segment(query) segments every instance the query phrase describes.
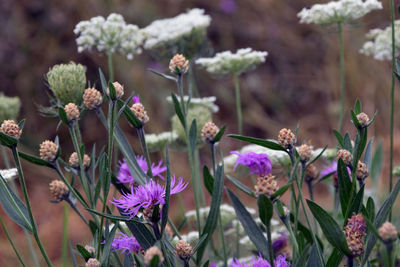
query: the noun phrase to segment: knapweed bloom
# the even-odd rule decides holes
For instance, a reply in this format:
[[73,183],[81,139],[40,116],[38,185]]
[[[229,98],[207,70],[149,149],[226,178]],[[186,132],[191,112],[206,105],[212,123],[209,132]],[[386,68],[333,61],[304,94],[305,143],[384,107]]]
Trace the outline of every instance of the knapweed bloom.
[[[131,193],[122,193],[122,196],[118,199],[114,198],[111,202],[117,207],[122,209],[122,213],[132,218],[136,216],[140,209],[151,208],[156,205],[164,205],[165,203],[166,186],[158,183],[151,179],[148,183],[135,187],[131,186]],[[173,175],[171,178],[171,188],[170,193],[171,195],[176,194],[182,191],[187,187],[187,182],[186,184],[181,177],[176,184],[176,179]]]
[[95,49],[103,53],[118,53],[127,57],[127,59],[131,60],[135,54],[140,54],[142,50],[140,46],[143,42],[143,35],[138,26],[131,24],[126,24],[124,18],[119,14],[112,13],[106,18],[100,16],[94,17],[89,20],[80,22],[75,26],[74,33],[78,36],[76,40],[78,47],[78,53],[82,52],[85,50],[91,51]]
[[300,23],[304,23],[327,24],[353,21],[362,17],[368,13],[374,10],[382,9],[382,2],[375,0],[339,0],[321,4],[316,4],[309,8],[303,8],[297,15],[300,19]]
[[251,48],[244,48],[236,51],[236,53],[232,53],[231,51],[226,51],[218,53],[212,58],[200,58],[196,60],[196,64],[206,68],[207,72],[216,75],[239,74],[247,72],[256,68],[260,64],[265,62],[266,56],[269,54],[265,51],[256,51]]
[[292,250],[289,241],[289,237],[287,233],[285,232],[284,231],[281,235],[281,236],[274,240],[272,244],[275,256],[276,255],[285,255],[290,258],[292,253]]
[[[120,163],[120,164],[118,173],[117,178],[120,183],[128,183],[132,185],[134,184],[135,180],[130,171],[125,159]],[[151,167],[152,173],[154,177],[156,177],[160,178],[164,180],[165,179],[162,174],[163,173],[167,170],[166,166],[163,165],[163,161],[161,159],[158,164],[153,163]],[[144,157],[142,156],[136,156],[136,161],[137,159],[138,164],[143,171],[143,172],[147,173],[148,169],[147,163]]]
[[[262,258],[261,252],[258,257],[253,257],[250,262],[245,262],[241,263],[238,259],[234,259],[231,265],[233,267],[268,267],[272,266],[270,264],[266,259]],[[291,267],[290,263],[286,260],[286,256],[284,255],[279,255],[274,261],[274,266],[279,267]]]
[[234,154],[238,156],[238,158],[233,168],[234,172],[238,165],[244,165],[250,168],[250,174],[256,174],[260,176],[264,176],[272,172],[272,165],[270,160],[267,155],[267,154],[262,153],[246,152],[248,153],[231,152],[231,154]]
[[140,245],[137,241],[135,237],[131,236],[129,236],[121,232],[116,236],[114,237],[111,248],[116,251],[121,251],[121,254],[126,253],[137,253],[141,250],[141,246]]

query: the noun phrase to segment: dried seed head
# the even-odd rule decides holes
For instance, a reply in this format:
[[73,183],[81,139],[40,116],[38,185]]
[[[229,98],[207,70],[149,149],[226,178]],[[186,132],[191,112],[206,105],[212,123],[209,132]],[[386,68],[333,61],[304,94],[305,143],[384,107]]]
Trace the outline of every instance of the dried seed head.
[[312,152],[310,146],[306,144],[303,144],[298,148],[298,152],[301,160],[302,162],[306,162],[310,160],[312,156]]
[[353,157],[350,151],[344,149],[340,149],[337,153],[337,157],[336,155],[337,160],[342,159],[345,164],[347,165],[351,165],[353,158]]
[[89,88],[84,91],[83,98],[84,105],[88,110],[94,109],[98,107],[102,104],[102,96],[100,92],[94,88]]
[[68,198],[69,192],[69,190],[65,183],[59,180],[53,180],[49,185],[49,189],[50,193],[55,201],[60,202]]
[[190,259],[191,256],[193,252],[193,249],[191,245],[183,240],[179,240],[179,241],[176,245],[176,253],[181,259],[186,260]]
[[56,160],[58,149],[58,145],[51,141],[47,140],[45,140],[45,141],[41,143],[39,151],[40,153],[40,158],[44,160],[52,162]]
[[361,214],[357,214],[348,219],[348,221],[344,229],[344,231],[346,238],[347,243],[351,253],[353,257],[357,257],[363,254],[364,250],[364,244],[363,237],[365,234],[366,228],[366,224],[364,219]]
[[144,124],[148,122],[149,120],[149,115],[148,117],[147,112],[142,104],[139,102],[140,103],[136,103],[131,106],[131,110],[140,121]]
[[70,121],[79,119],[80,113],[79,109],[76,104],[72,103],[68,103],[70,104],[65,105],[64,109],[66,113],[68,120]]
[[87,261],[85,266],[88,267],[100,267],[101,265],[99,261],[95,258],[89,258],[88,261]]
[[[74,152],[70,155],[69,162],[69,166],[70,166],[74,168],[78,168],[79,166],[79,161],[78,154],[75,152]],[[87,167],[89,167],[91,159],[90,158],[87,154],[84,154],[83,161],[83,166],[86,170]]]
[[391,223],[389,222],[385,222],[378,230],[379,236],[381,237],[383,241],[387,242],[394,241],[397,239],[398,235],[398,233],[395,226]]
[[118,82],[114,82],[113,85],[115,89],[117,98],[121,98],[124,94],[124,89],[122,85]]
[[205,123],[201,131],[201,137],[203,141],[204,142],[208,143],[212,143],[213,142],[215,137],[219,131],[219,129],[212,121]]
[[18,125],[14,120],[4,120],[2,124],[1,123],[0,132],[1,132],[14,138],[19,139],[22,134],[22,131]]
[[366,164],[360,161],[359,160],[357,167],[356,173],[357,179],[362,180],[366,178],[369,174],[368,169]]
[[156,255],[159,256],[159,263],[162,263],[164,260],[163,254],[162,253],[157,246],[153,246],[151,247],[145,251],[145,253],[143,257],[143,262],[144,260],[145,265],[150,265],[151,261]]
[[279,185],[278,187],[276,180],[275,182],[275,176],[269,174],[265,176],[260,176],[257,178],[257,182],[255,186],[255,190],[257,195],[262,194],[264,194],[270,197],[279,189]]
[[305,177],[306,181],[311,181],[317,178],[319,173],[318,174],[318,170],[314,164],[312,164],[308,166],[305,171]]
[[370,120],[367,114],[362,112],[363,113],[360,113],[356,116],[358,121],[362,127],[367,127],[368,124]]
[[285,148],[289,149],[293,147],[297,140],[296,137],[293,132],[289,129],[284,128],[282,129],[281,129],[278,136],[278,140],[279,144]]
[[89,253],[94,254],[95,254],[96,251],[94,247],[87,245],[85,245],[85,248]]
[[364,242],[362,237],[355,235],[348,235],[350,236],[346,236],[346,241],[352,256],[354,257],[358,257],[362,255],[364,251]]
[[183,74],[187,72],[189,67],[189,60],[185,60],[187,59],[182,55],[180,54],[176,54],[170,61],[169,66],[170,71],[175,74],[180,75],[178,74]]

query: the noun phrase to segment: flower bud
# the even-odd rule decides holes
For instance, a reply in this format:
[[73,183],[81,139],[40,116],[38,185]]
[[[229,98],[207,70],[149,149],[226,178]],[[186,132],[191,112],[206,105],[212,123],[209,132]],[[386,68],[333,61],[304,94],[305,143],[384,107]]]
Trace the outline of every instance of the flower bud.
[[353,157],[350,151],[344,149],[340,149],[337,153],[337,157],[336,155],[337,160],[342,159],[345,164],[347,165],[351,165],[353,158]]
[[159,263],[162,263],[164,260],[163,254],[162,253],[157,246],[153,246],[151,247],[145,251],[145,253],[143,257],[143,262],[144,260],[145,265],[149,266],[153,258],[157,255],[159,258]]
[[100,92],[94,88],[89,88],[85,90],[83,96],[83,102],[85,107],[90,110],[95,109],[101,105],[102,103],[102,96]]
[[85,245],[85,248],[89,253],[94,254],[95,254],[96,251],[94,247],[87,245]]
[[275,176],[269,174],[265,176],[260,176],[257,178],[257,182],[255,186],[255,190],[257,195],[261,194],[265,194],[266,196],[271,197],[279,188],[275,179]]
[[317,178],[318,178],[318,174],[319,174],[318,170],[314,164],[312,164],[308,166],[305,171],[305,180],[309,182]]
[[310,160],[312,156],[312,152],[310,146],[306,144],[302,144],[298,149],[298,153],[302,162],[306,162]]
[[[78,168],[79,166],[79,161],[78,154],[75,152],[74,152],[70,155],[69,162],[69,166],[70,166],[74,168]],[[82,163],[84,168],[87,169],[85,168],[89,167],[91,159],[90,158],[87,154],[84,154],[83,161]]]
[[131,106],[131,110],[140,121],[144,124],[148,122],[149,120],[149,115],[148,117],[147,112],[142,104],[143,103],[137,102],[139,103],[135,103]]
[[367,127],[370,120],[367,114],[362,112],[363,113],[360,113],[356,116],[358,121],[362,128],[363,127]]
[[2,133],[10,136],[16,139],[19,139],[22,134],[22,131],[18,125],[14,120],[4,120],[0,127],[0,132],[2,132]]
[[381,237],[383,241],[388,242],[394,241],[397,239],[398,235],[398,233],[395,227],[392,223],[388,222],[385,222],[378,230],[379,236]]
[[101,265],[101,263],[95,258],[89,258],[88,261],[87,261],[85,266],[88,267],[100,267]]
[[287,149],[289,149],[293,147],[297,140],[296,137],[293,132],[289,129],[284,128],[280,130],[278,137],[278,141],[280,145]]
[[211,122],[207,122],[203,127],[201,131],[201,137],[203,141],[204,142],[208,143],[212,143],[213,142],[215,137],[219,131],[219,129],[214,123],[210,121]]
[[50,193],[55,201],[60,202],[68,198],[69,192],[69,190],[65,183],[59,180],[53,180],[49,185],[49,189]]
[[20,104],[20,99],[17,97],[8,97],[0,93],[0,120],[1,122],[5,120],[17,120],[19,114],[21,103]]
[[169,66],[169,68],[171,72],[178,75],[183,74],[187,72],[189,67],[189,60],[185,60],[187,59],[182,55],[180,54],[176,54],[170,61]]
[[47,140],[45,140],[45,141],[41,143],[39,151],[40,153],[40,158],[47,161],[52,162],[56,160],[58,149],[58,145],[51,141]]
[[117,98],[121,98],[124,94],[124,87],[118,82],[114,82],[113,85],[115,89],[116,95]]
[[359,161],[357,165],[356,175],[357,179],[362,180],[366,178],[369,174],[368,169],[366,164],[360,161]]
[[357,214],[348,219],[348,221],[344,229],[344,231],[346,238],[347,244],[351,253],[352,257],[357,257],[363,254],[364,250],[364,244],[363,237],[365,234],[366,228],[366,224],[364,219],[361,214]]
[[80,113],[80,112],[76,104],[72,103],[68,103],[70,104],[65,105],[64,109],[66,113],[67,117],[68,120],[71,121],[79,119]]
[[179,241],[176,245],[175,250],[176,248],[176,253],[182,260],[186,260],[190,259],[191,256],[193,252],[193,249],[191,245],[183,240],[179,240]]

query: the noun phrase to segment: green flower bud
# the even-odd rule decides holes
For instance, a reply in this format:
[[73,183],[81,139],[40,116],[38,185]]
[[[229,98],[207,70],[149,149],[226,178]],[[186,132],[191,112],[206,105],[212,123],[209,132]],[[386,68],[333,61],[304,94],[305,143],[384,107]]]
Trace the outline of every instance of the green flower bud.
[[[196,106],[198,107],[190,107],[188,111],[187,118],[188,127],[190,128],[191,124],[194,119],[196,119],[197,127],[197,135],[196,144],[199,145],[203,144],[201,137],[201,131],[204,125],[209,121],[211,121],[211,113],[209,109],[201,106]],[[177,115],[174,115],[172,119],[172,130],[177,133],[179,139],[180,139],[186,143],[186,139],[185,132]]]
[[78,105],[82,104],[82,99],[84,91],[86,87],[86,74],[85,76],[86,69],[83,65],[72,62],[68,64],[62,64],[56,65],[51,68],[47,74],[47,78],[49,86],[53,93],[56,98],[60,101],[63,106],[69,103],[74,103]]
[[17,97],[8,97],[0,93],[0,122],[2,122],[5,120],[17,120],[20,110],[21,104],[20,99]]

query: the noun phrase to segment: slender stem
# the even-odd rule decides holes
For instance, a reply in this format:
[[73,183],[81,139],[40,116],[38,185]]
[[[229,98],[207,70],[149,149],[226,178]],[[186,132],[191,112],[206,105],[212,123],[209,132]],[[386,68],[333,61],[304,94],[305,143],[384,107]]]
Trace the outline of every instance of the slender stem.
[[32,228],[32,230],[34,237],[41,252],[48,266],[51,267],[52,265],[50,260],[43,246],[38,234],[36,223],[34,219],[31,207],[27,190],[26,184],[21,165],[18,153],[17,147],[13,145],[12,149],[12,152],[16,166],[18,170],[20,183],[21,185],[25,200]]
[[[395,28],[394,21],[395,19],[394,0],[390,0],[391,27],[392,31],[392,70],[391,93],[391,97],[390,130],[390,162],[389,166],[390,170],[389,171],[390,175],[389,180],[389,194],[392,190],[393,186],[393,155],[394,133],[394,97],[395,81],[396,61],[396,57],[395,46],[396,48],[395,39]],[[391,221],[392,217],[392,211],[391,209],[389,216],[389,221]]]
[[200,96],[198,90],[196,83],[195,74],[194,64],[192,62],[194,61],[191,61],[188,73],[189,87],[189,91],[194,97],[198,97]]
[[110,52],[107,53],[108,60],[108,64],[109,76],[109,80],[110,82],[114,82],[114,77],[113,66],[112,53]]
[[137,128],[137,132],[139,137],[143,153],[145,157],[147,166],[147,175],[151,178],[153,178],[152,167],[151,167],[152,165],[150,160],[149,153],[145,139],[145,135],[144,128],[143,126],[139,128]]
[[339,192],[338,188],[335,187],[334,192],[334,218],[337,218],[339,207],[340,202],[339,201]]
[[385,243],[387,254],[388,261],[389,267],[394,267],[395,265],[395,258],[397,257],[393,257],[393,244],[391,240],[390,242],[386,243]]
[[67,203],[64,203],[63,225],[63,230],[62,249],[62,255],[61,257],[62,261],[62,265],[63,267],[67,267],[68,265],[68,208]]
[[23,261],[23,260],[16,247],[14,242],[9,233],[3,219],[1,215],[0,216],[0,222],[3,229],[14,251],[17,256],[19,261],[20,261],[21,265],[25,267],[26,266]]
[[343,33],[342,28],[342,24],[340,21],[338,24],[339,43],[340,51],[339,50],[340,55],[340,70],[341,90],[341,100],[340,113],[338,131],[341,132],[343,125],[344,114],[345,96],[345,67],[344,52]]
[[[306,180],[306,182],[308,189],[310,197],[310,198],[313,202],[314,200],[313,185],[312,180]],[[318,225],[315,218],[313,217],[314,224],[314,228],[315,232],[318,232]]]
[[354,263],[353,265],[353,257],[349,256],[347,256],[347,267],[353,267]]
[[242,128],[242,114],[241,99],[240,94],[239,79],[238,74],[235,74],[233,75],[234,81],[235,90],[236,102],[237,117],[238,123],[238,131],[240,135],[243,133]]
[[266,225],[267,231],[267,236],[268,246],[270,261],[271,267],[274,267],[274,254],[272,245],[271,230],[271,226],[269,222],[267,226]]
[[299,252],[299,248],[296,237],[295,236],[290,222],[290,218],[288,217],[287,217],[284,222],[288,230],[291,242],[293,246],[293,258],[294,260]]
[[77,208],[76,205],[70,200],[68,199],[66,200],[67,202],[70,206],[78,215],[85,223],[86,224],[89,226],[89,222],[87,220],[83,215]]

